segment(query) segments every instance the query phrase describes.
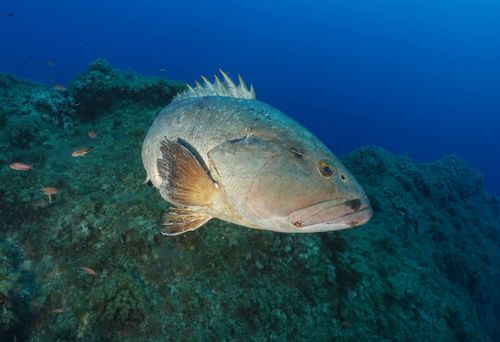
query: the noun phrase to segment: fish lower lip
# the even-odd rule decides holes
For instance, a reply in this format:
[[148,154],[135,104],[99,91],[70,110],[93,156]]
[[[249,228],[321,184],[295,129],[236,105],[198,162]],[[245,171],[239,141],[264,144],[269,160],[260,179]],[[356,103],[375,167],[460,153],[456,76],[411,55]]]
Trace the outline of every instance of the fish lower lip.
[[373,212],[372,208],[369,206],[365,207],[351,213],[344,215],[333,220],[325,222],[325,224],[333,224],[342,222],[352,227],[358,226],[363,224],[367,222],[371,219]]
[[340,204],[335,201],[329,201],[321,202],[311,206],[303,208],[291,213],[288,218],[293,225],[298,228],[305,228],[305,227],[317,224],[329,224],[344,223],[348,225],[354,226],[362,224],[366,222],[371,218],[372,212],[368,198],[365,195],[356,199],[346,201]]

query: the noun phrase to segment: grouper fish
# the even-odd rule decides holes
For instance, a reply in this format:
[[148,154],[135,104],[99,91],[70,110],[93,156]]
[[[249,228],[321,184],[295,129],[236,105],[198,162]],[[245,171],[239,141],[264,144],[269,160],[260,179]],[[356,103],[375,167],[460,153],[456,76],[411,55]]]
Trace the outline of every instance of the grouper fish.
[[158,115],[150,127],[142,147],[142,159],[147,175],[146,181],[158,189],[163,199],[172,204],[162,217],[161,232],[166,235],[175,235],[197,229],[213,218],[224,220],[247,227],[287,233],[306,233],[330,231],[359,226],[370,220],[372,212],[368,198],[360,185],[334,154],[313,134],[294,120],[266,103],[257,100],[253,86],[249,88],[240,76],[238,85],[222,70],[220,78],[216,76],[213,82],[202,76],[203,83],[196,82],[195,88],[190,86],[174,98]]

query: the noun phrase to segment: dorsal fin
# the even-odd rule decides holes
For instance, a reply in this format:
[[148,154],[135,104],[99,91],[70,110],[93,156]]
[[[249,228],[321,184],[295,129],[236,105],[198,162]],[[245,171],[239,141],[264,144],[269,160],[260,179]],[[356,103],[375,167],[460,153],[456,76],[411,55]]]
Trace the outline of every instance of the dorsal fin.
[[222,75],[224,81],[222,82],[216,74],[214,82],[210,82],[205,76],[201,76],[203,83],[195,82],[195,88],[187,84],[187,89],[177,95],[174,100],[192,97],[215,96],[220,96],[247,99],[255,99],[256,95],[252,84],[249,89],[240,75],[238,77],[239,81],[239,85],[236,85],[230,77],[223,71],[219,70]]

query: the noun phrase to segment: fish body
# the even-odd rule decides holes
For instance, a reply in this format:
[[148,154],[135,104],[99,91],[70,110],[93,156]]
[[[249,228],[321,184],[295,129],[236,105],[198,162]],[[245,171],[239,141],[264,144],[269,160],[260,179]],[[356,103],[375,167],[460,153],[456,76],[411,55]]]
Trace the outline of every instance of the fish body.
[[52,196],[57,194],[58,193],[58,189],[55,187],[44,187],[40,189],[42,190],[41,191],[48,196],[49,200],[49,204],[53,203],[52,202]]
[[221,70],[224,79],[222,83],[218,78],[212,83],[203,77],[204,82],[180,94],[160,112],[150,128],[142,146],[142,158],[148,180],[159,190],[162,197],[173,204],[164,217],[162,225],[162,234],[175,235],[196,229],[212,218],[216,218],[252,228],[290,233],[331,231],[360,225],[370,220],[372,213],[368,199],[361,187],[333,153],[309,131],[297,122],[273,107],[256,99],[253,88],[248,88],[241,78],[238,86]]
[[92,151],[92,148],[90,147],[85,147],[83,148],[78,149],[74,151],[73,151],[71,155],[74,157],[80,157],[85,155]]
[[40,189],[44,194],[49,195],[54,195],[58,193],[58,189],[55,187],[44,187]]
[[94,131],[92,130],[87,133],[89,138],[93,140],[96,139],[97,135],[98,134]]
[[12,170],[21,171],[26,171],[33,170],[33,165],[19,162],[13,162],[15,163],[11,163],[9,166]]
[[52,88],[55,90],[61,92],[67,92],[67,88],[61,85],[56,85]]
[[97,272],[93,269],[89,267],[81,267],[82,270],[86,273],[91,275],[95,277],[96,275],[97,277]]

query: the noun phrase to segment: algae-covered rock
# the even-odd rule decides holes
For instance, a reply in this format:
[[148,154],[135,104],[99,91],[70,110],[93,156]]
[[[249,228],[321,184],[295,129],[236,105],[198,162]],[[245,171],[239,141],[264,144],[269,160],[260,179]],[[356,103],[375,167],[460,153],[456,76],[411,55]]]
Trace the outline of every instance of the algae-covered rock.
[[16,337],[20,339],[27,337],[27,333],[32,315],[31,304],[31,300],[33,296],[33,284],[30,285],[30,270],[29,264],[23,264],[22,257],[18,248],[12,242],[5,240],[0,240],[0,337],[4,336],[6,340],[15,338]]
[[34,118],[40,118],[52,124],[61,126],[73,116],[75,105],[71,96],[65,91],[61,91],[49,86],[36,83],[26,80],[16,79],[14,76],[0,73],[0,101],[2,104],[0,111],[0,116],[6,120],[10,117],[25,116],[30,116]]
[[77,114],[80,119],[91,120],[120,102],[140,102],[146,105],[162,105],[169,102],[183,86],[180,82],[167,81],[158,77],[147,77],[141,76],[135,73],[121,70],[114,70],[106,60],[98,59],[90,65],[88,71],[80,76],[72,82],[70,92],[77,103]]
[[88,296],[89,303],[92,314],[92,324],[106,332],[109,328],[113,331],[127,331],[141,324],[145,319],[149,309],[147,286],[145,283],[141,282],[139,278],[123,272],[117,272],[104,274],[95,284]]
[[[168,207],[156,190],[143,184],[144,172],[140,156],[141,143],[152,120],[179,88],[178,84],[116,70],[103,60],[98,60],[61,95],[49,87],[0,74],[0,114],[6,118],[0,129],[0,214],[3,219],[0,238],[11,242],[0,245],[1,325],[10,340],[21,330],[30,336],[23,337],[36,341],[64,340],[107,341],[168,340],[247,340],[358,341],[362,340],[473,341],[500,340],[500,199],[485,192],[481,175],[462,159],[452,156],[430,163],[419,163],[376,147],[363,147],[342,159],[373,201],[374,217],[363,227],[335,232],[294,235],[249,229],[214,220],[204,228],[175,237],[163,237],[159,232],[160,213]],[[34,163],[34,170],[22,172],[8,169],[11,161]],[[49,205],[41,186],[56,186],[59,191]],[[70,156],[74,148],[91,147],[89,154],[76,158]],[[71,118],[72,126],[60,122],[59,116]]]
[[24,116],[12,116],[8,121],[6,129],[6,136],[11,146],[21,148],[26,148],[30,146],[32,142],[40,141],[36,133],[38,132],[39,126],[39,121],[35,118],[26,115]]

